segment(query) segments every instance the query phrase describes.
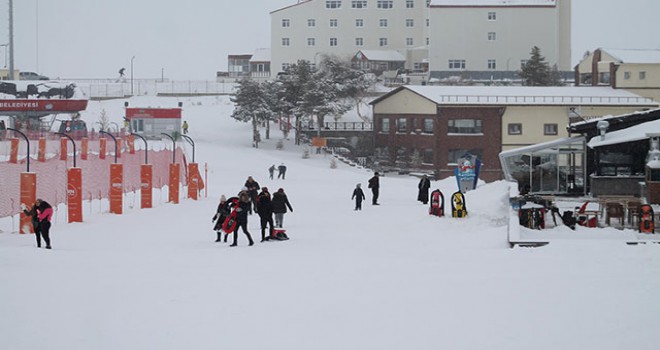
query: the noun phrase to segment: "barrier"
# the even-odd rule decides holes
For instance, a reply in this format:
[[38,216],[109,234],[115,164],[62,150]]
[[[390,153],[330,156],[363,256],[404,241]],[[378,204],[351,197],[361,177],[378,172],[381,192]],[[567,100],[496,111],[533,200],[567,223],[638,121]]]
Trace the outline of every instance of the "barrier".
[[179,204],[179,189],[180,167],[180,163],[171,163],[169,169],[170,169],[169,176],[169,202],[175,204]]
[[82,170],[79,168],[69,168],[67,172],[67,196],[68,218],[68,223],[77,222],[83,222],[82,207]]
[[67,147],[68,139],[64,137],[63,136],[60,140],[60,160],[62,160],[66,161],[67,159],[68,154]]
[[[30,173],[22,172],[20,178],[20,203],[26,204],[26,206],[31,207],[35,203],[36,199],[36,185],[37,173]],[[34,233],[31,220],[31,216],[24,215],[20,215],[20,227],[19,231],[21,234],[30,233]]]
[[99,158],[101,159],[105,159],[106,157],[107,139],[105,138],[100,138],[99,141]]
[[11,145],[9,162],[14,164],[18,163],[18,158],[19,140],[16,138],[11,138],[10,141]]
[[87,137],[83,137],[81,141],[81,151],[80,155],[82,160],[87,160],[88,158],[89,139]]
[[153,168],[151,164],[142,164],[141,167],[141,208],[152,208],[152,195],[153,183]]
[[46,140],[44,137],[40,137],[38,141],[38,161],[41,162],[45,162],[46,160]]
[[198,200],[199,186],[199,178],[198,163],[188,163],[188,197],[194,200]]

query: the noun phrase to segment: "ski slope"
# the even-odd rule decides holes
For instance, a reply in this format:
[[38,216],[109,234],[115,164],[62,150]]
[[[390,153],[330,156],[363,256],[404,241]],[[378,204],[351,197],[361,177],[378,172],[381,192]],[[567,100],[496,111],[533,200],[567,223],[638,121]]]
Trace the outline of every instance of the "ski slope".
[[[53,250],[35,249],[34,236],[11,233],[11,220],[0,221],[0,349],[379,349],[549,349],[658,349],[657,323],[660,312],[660,245],[629,246],[609,240],[565,241],[540,248],[507,248],[508,184],[500,182],[484,185],[466,195],[468,219],[430,217],[425,206],[416,201],[418,179],[388,175],[381,178],[380,206],[370,206],[371,197],[366,184],[372,173],[342,164],[331,170],[329,156],[311,154],[310,159],[302,159],[302,149],[286,139],[283,151],[274,147],[282,134],[274,129],[258,150],[251,147],[251,126],[229,119],[232,107],[227,97],[184,98],[184,117],[190,125],[190,136],[197,142],[196,161],[208,164],[208,197],[199,201],[183,200],[177,206],[163,202],[167,195],[156,191],[154,210],[131,208],[129,198],[124,216],[106,214],[102,203],[85,204],[85,223],[67,225],[62,206],[51,232]],[[283,218],[290,241],[261,243],[258,216],[249,216],[249,229],[256,242],[251,248],[241,233],[237,248],[216,242],[211,221],[220,195],[236,195],[249,175],[272,192],[283,186],[295,211]],[[91,126],[102,108],[119,123],[124,101],[92,102],[84,117]],[[130,99],[130,106],[173,107],[178,100],[171,98],[141,97]],[[361,182],[367,196],[362,212],[353,212],[352,189]],[[284,162],[288,167],[286,180],[268,180],[268,166]],[[432,189],[439,188],[448,196],[457,188],[453,179],[432,182]]]

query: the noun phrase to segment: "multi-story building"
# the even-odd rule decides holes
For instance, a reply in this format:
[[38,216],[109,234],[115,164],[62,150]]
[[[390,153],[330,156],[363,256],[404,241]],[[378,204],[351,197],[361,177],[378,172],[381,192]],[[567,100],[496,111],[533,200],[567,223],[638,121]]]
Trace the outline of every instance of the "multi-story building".
[[273,74],[285,70],[287,66],[303,59],[318,65],[322,54],[331,54],[348,60],[361,50],[397,51],[405,57],[415,57],[419,59],[406,63],[408,69],[418,69],[424,66],[425,57],[408,53],[427,44],[428,32],[428,0],[306,0],[271,12],[271,67]]
[[660,50],[654,49],[606,49],[600,48],[584,57],[575,68],[575,80],[577,86],[610,86],[616,89],[623,89],[645,97],[660,101]]
[[483,159],[482,178],[488,181],[500,179],[502,175],[499,159],[500,152],[569,136],[567,128],[572,119],[622,114],[640,110],[658,108],[658,103],[623,90],[617,90],[606,87],[555,87],[409,86],[400,87],[372,101],[375,154],[381,165],[395,168],[408,166],[415,153],[421,168],[435,171],[439,178],[452,176],[458,158],[468,152]]
[[524,62],[529,59],[532,47],[537,46],[550,65],[556,64],[564,76],[572,78],[571,51],[571,0],[431,0],[429,11],[430,33],[429,60],[431,78],[443,79],[458,76],[465,79],[486,81],[487,80],[520,79],[516,73]]

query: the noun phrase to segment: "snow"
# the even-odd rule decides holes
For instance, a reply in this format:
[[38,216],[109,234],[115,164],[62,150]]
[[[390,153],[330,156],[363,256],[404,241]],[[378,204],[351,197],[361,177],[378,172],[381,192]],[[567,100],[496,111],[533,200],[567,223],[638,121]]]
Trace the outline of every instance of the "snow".
[[[558,227],[555,233],[566,237],[542,248],[507,248],[510,184],[502,181],[483,185],[466,194],[467,219],[429,217],[427,207],[416,201],[418,178],[387,175],[381,178],[381,206],[371,206],[366,183],[373,173],[338,162],[338,169],[330,169],[330,156],[310,154],[310,159],[302,159],[302,148],[285,139],[283,151],[274,147],[283,136],[272,127],[270,140],[263,140],[259,149],[251,148],[251,125],[230,120],[232,106],[227,97],[180,98],[200,163],[208,163],[209,196],[198,201],[186,199],[177,205],[165,203],[155,192],[155,208],[147,210],[127,207],[123,216],[110,215],[102,203],[84,203],[84,224],[66,224],[64,207],[58,208],[51,233],[54,250],[35,249],[33,236],[12,233],[10,218],[0,219],[0,340],[1,349],[431,349],[657,349],[657,316],[660,312],[660,245],[628,246],[613,238],[632,233],[609,229],[580,229],[574,233]],[[272,190],[285,188],[295,212],[286,214],[284,221],[290,241],[261,243],[257,216],[249,216],[249,229],[257,243],[251,248],[242,234],[237,248],[214,242],[211,220],[220,194],[235,195],[249,175]],[[82,118],[93,124],[100,110],[106,110],[112,121],[120,122],[124,100],[92,102]],[[180,99],[139,97],[130,99],[130,106],[172,106]],[[362,211],[355,213],[350,196],[356,183],[362,183],[368,198]],[[284,162],[288,167],[287,180],[267,180],[267,167]],[[448,198],[456,189],[455,178],[432,182]]]
[[410,85],[401,87],[410,90],[438,104],[506,105],[559,105],[563,106],[588,105],[594,106],[599,105],[619,105],[657,107],[658,103],[650,99],[623,90],[606,87],[533,87],[511,86],[415,86]]
[[604,137],[598,136],[593,137],[587,144],[590,148],[594,148],[609,145],[617,144],[649,139],[648,133],[656,130],[660,130],[660,120],[656,120],[647,122],[632,126],[622,130],[607,132]]
[[370,61],[374,61],[395,62],[405,62],[406,58],[400,53],[396,51],[392,50],[359,50],[358,54],[361,53]]
[[656,49],[613,49],[605,48],[601,50],[619,60],[619,62],[633,64],[656,64],[660,63],[660,50]]
[[270,48],[258,48],[252,56],[250,60],[251,63],[257,63],[270,62],[271,60],[271,52]]

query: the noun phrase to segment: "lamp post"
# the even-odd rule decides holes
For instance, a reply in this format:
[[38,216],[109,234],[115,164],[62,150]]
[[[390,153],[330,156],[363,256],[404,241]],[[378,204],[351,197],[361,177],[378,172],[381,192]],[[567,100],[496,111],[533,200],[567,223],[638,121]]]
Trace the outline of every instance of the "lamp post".
[[14,71],[14,40],[13,35],[14,37],[13,20],[13,0],[9,0],[9,58],[9,80],[14,80],[16,79]]
[[134,92],[133,86],[134,66],[134,62],[135,56],[132,56],[131,61],[131,96],[133,96]]
[[192,154],[192,161],[194,164],[195,160],[195,144],[193,140],[193,139],[186,135],[180,135],[180,136],[188,141],[191,145],[193,149]]
[[14,131],[16,133],[20,134],[25,140],[27,144],[27,152],[26,163],[27,167],[26,172],[29,173],[30,171],[30,143],[28,137],[22,132],[16,129],[7,127],[6,130]]

